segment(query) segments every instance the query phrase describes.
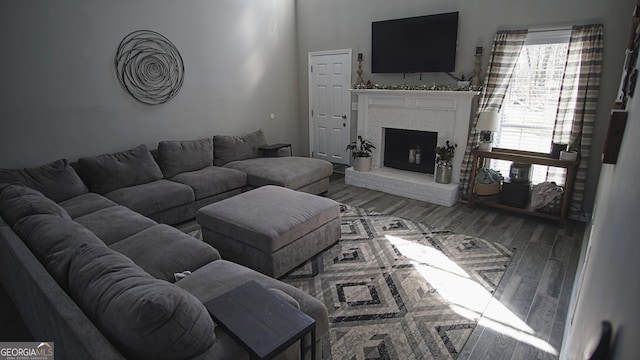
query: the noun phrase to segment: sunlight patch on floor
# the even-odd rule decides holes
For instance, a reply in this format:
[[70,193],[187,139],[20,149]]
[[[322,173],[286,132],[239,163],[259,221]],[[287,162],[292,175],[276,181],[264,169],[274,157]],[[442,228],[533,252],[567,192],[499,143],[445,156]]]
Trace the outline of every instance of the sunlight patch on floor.
[[493,298],[493,294],[485,289],[460,267],[440,251],[432,247],[423,245],[394,236],[387,235],[386,237],[398,250],[402,254],[410,259],[415,267],[425,279],[438,293],[442,297],[451,303],[450,308],[460,315],[473,320],[479,320],[478,324],[557,356],[559,352],[547,342],[535,336],[535,331],[505,306]]

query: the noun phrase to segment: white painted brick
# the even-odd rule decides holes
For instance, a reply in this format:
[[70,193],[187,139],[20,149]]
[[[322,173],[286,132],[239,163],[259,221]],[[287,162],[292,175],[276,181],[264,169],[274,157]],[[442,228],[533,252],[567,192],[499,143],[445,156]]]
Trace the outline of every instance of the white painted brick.
[[428,202],[446,206],[452,206],[457,202],[458,188],[458,184],[440,184],[435,182],[432,176],[423,174],[386,168],[374,169],[369,172],[359,172],[352,169],[354,168],[347,168],[345,175],[345,183],[349,185],[367,188],[409,198]]

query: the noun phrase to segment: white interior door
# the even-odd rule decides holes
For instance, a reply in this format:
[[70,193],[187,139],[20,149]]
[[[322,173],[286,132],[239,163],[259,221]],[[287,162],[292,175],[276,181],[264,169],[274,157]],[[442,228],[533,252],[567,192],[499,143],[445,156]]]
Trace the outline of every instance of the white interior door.
[[309,93],[310,115],[310,144],[312,156],[321,159],[336,163],[349,164],[349,154],[345,151],[350,139],[350,110],[351,94],[349,90],[351,85],[351,49],[309,53]]

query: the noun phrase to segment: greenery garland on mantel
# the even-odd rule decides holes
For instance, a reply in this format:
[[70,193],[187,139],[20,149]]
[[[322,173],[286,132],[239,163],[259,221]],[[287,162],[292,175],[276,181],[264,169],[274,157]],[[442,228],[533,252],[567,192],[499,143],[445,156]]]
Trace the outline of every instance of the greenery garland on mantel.
[[379,90],[413,90],[436,91],[481,91],[483,86],[474,86],[474,85],[459,87],[453,87],[449,85],[433,83],[432,85],[428,85],[424,84],[420,85],[410,85],[406,84],[398,85],[389,85],[373,84],[369,82],[365,84],[353,84],[352,87],[353,90],[370,90],[374,89]]

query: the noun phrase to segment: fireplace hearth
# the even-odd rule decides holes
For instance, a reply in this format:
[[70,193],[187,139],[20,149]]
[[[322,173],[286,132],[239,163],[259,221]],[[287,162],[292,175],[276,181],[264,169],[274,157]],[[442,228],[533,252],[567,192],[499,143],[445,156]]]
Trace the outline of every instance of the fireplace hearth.
[[385,128],[384,135],[384,146],[383,165],[387,167],[429,174],[434,174],[435,160],[434,148],[436,147],[438,134],[437,132],[412,130],[391,128]]

